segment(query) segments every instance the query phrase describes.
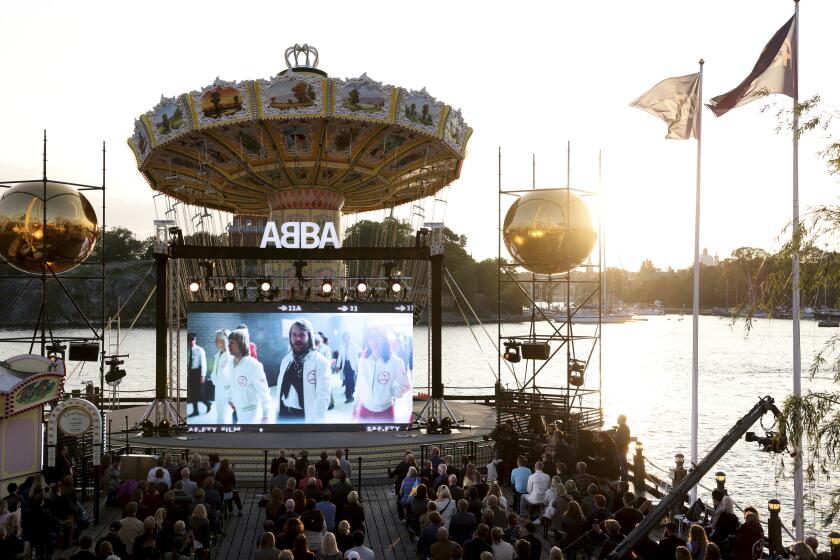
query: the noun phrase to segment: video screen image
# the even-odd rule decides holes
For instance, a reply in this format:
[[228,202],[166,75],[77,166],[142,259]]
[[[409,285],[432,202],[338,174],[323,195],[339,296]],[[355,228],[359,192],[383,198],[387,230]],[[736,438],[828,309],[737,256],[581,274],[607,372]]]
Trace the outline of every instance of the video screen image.
[[187,386],[187,422],[189,426],[215,427],[305,425],[314,429],[368,429],[373,425],[410,425],[412,412],[413,312],[411,305],[376,303],[291,303],[193,303],[188,307],[187,350],[182,376]]

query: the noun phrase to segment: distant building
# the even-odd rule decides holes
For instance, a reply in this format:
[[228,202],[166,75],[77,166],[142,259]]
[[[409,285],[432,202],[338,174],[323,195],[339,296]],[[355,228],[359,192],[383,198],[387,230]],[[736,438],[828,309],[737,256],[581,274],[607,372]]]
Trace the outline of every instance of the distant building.
[[719,258],[717,254],[713,256],[709,255],[708,249],[704,248],[702,253],[700,256],[700,264],[704,266],[714,267],[719,266]]

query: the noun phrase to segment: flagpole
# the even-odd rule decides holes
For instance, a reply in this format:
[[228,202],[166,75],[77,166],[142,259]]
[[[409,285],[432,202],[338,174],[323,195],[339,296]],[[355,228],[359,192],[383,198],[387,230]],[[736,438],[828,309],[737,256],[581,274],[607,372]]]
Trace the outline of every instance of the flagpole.
[[[699,74],[695,123],[696,153],[695,221],[694,228],[694,259],[693,284],[692,350],[691,417],[691,464],[695,466],[698,462],[698,429],[699,407],[698,399],[699,377],[699,308],[700,236],[700,199],[701,177],[701,156],[702,136],[701,132],[702,110],[702,88],[704,59],[699,59]],[[691,489],[690,496],[690,503],[694,503],[697,498],[697,490],[696,486]]]
[[[793,103],[793,132],[792,136],[793,156],[792,162],[793,179],[792,224],[793,228],[794,250],[792,258],[792,280],[793,288],[792,297],[793,379],[793,392],[796,397],[801,396],[801,359],[800,336],[800,290],[799,247],[800,235],[798,173],[798,128],[799,120],[797,108],[798,104],[798,50],[799,22],[799,0],[794,0],[795,5],[792,58],[794,88]],[[802,459],[802,441],[800,436],[793,444],[796,453],[794,459],[794,522],[796,539],[800,541],[804,539],[804,513]]]

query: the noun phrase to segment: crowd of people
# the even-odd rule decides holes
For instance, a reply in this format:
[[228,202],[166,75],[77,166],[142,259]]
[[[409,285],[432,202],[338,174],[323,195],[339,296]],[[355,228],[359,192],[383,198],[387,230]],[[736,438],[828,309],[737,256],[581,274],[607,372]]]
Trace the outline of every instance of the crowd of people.
[[[571,469],[548,453],[530,466],[523,455],[507,468],[496,461],[479,470],[473,457],[444,455],[434,447],[427,459],[418,461],[410,449],[388,474],[392,478],[397,514],[413,539],[419,560],[539,560],[547,555],[550,560],[607,559],[653,508],[649,500],[630,491],[628,482],[593,477],[584,461],[577,461]],[[49,558],[55,546],[80,545],[74,560],[205,560],[224,533],[226,518],[244,509],[231,463],[217,454],[191,456],[190,462],[167,454],[158,457],[143,480],[121,477],[120,456],[103,455],[101,474],[107,504],[121,509],[120,518],[111,523],[108,533],[95,541],[81,532],[89,522],[73,487],[73,465],[65,446],[61,447],[48,482],[42,474],[29,477],[20,487],[12,482],[0,504],[0,558]],[[251,555],[258,560],[374,560],[375,553],[367,544],[366,512],[351,481],[352,466],[341,450],[311,458],[305,449],[294,455],[281,448],[271,462],[267,493],[260,498],[262,528]],[[762,556],[765,540],[758,509],[747,506],[739,516],[731,497],[716,489],[705,521],[685,525],[665,524],[658,542],[645,535],[620,560],[755,560]],[[818,551],[819,541],[811,537],[788,548],[793,560],[831,560],[831,552]]]

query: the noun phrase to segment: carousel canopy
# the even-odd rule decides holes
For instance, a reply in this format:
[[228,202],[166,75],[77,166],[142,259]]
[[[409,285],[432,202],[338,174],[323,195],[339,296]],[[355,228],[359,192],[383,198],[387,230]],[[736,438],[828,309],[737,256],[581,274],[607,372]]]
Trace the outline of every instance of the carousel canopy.
[[290,191],[317,188],[332,190],[344,199],[342,212],[349,213],[387,208],[431,195],[458,178],[470,133],[461,113],[423,91],[412,91],[378,82],[365,75],[350,79],[335,79],[317,68],[317,51],[311,47],[297,45],[286,50],[287,69],[271,79],[234,82],[219,80],[195,91],[170,98],[162,97],[159,104],[136,120],[134,134],[128,141],[137,158],[138,168],[154,189],[188,203],[240,214],[269,214],[272,197]]

